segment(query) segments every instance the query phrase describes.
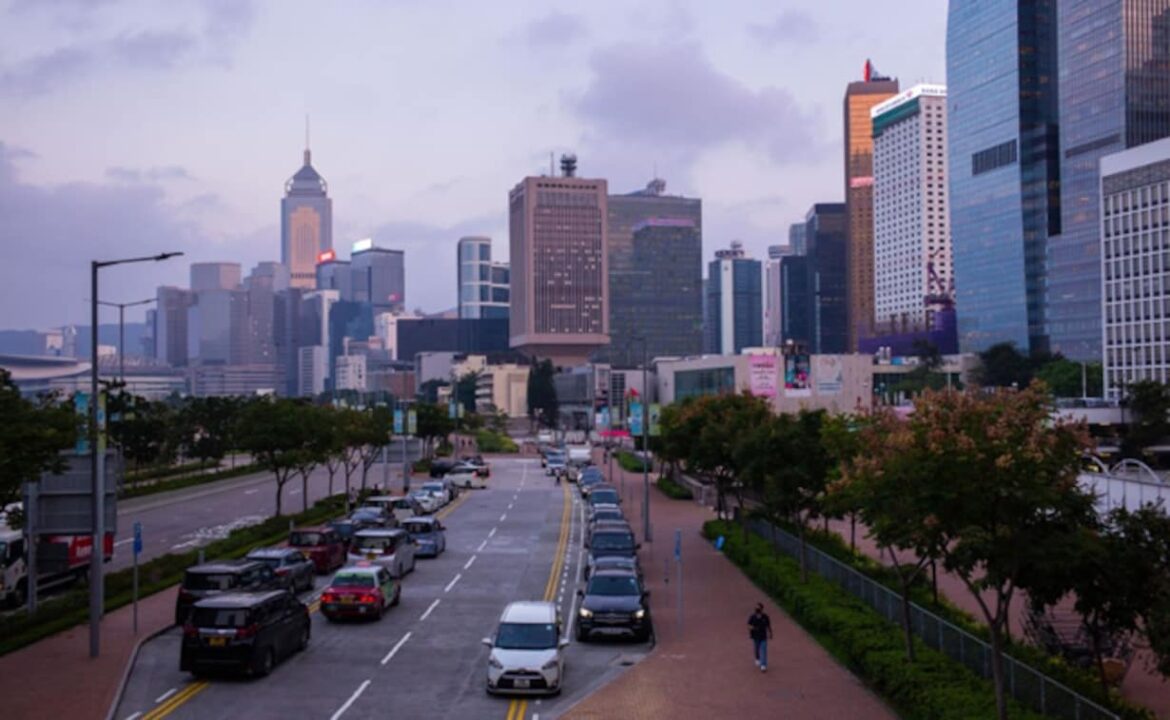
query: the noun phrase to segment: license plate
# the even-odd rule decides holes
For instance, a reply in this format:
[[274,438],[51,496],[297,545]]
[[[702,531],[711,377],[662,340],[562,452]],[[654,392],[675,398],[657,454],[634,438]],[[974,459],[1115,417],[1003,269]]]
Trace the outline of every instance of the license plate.
[[209,640],[209,646],[214,647],[219,647],[226,646],[226,637],[210,637]]
[[514,679],[514,687],[518,689],[526,689],[530,687],[530,681],[527,679]]
[[373,560],[377,557],[375,553],[367,553],[366,555],[366,559],[369,560]]
[[354,598],[351,596],[341,596],[341,604],[351,604],[354,602]]

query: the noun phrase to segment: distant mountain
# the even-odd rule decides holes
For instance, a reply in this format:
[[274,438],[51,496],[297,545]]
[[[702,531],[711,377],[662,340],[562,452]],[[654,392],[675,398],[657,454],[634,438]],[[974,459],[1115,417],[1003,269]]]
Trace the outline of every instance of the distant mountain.
[[[0,354],[39,355],[45,354],[41,334],[33,330],[0,330]],[[141,355],[142,351],[141,339],[145,331],[145,323],[125,323],[125,339],[127,355]],[[99,325],[99,344],[117,347],[118,343],[119,329],[117,323]],[[89,353],[91,332],[89,326],[77,326],[79,353],[84,356]]]

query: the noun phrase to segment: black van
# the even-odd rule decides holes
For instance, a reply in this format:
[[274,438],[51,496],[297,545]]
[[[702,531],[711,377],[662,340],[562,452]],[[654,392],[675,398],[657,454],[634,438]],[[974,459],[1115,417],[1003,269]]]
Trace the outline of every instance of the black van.
[[182,625],[186,622],[191,606],[202,599],[225,592],[253,592],[280,589],[284,589],[284,579],[279,576],[263,561],[240,559],[193,566],[187,569],[176,600],[175,615],[175,625]]
[[258,677],[266,676],[280,660],[306,648],[310,639],[311,623],[308,608],[290,593],[283,591],[252,593],[226,593],[199,601],[192,607],[190,621],[184,626],[181,650],[180,670],[197,675],[219,669],[231,669]]

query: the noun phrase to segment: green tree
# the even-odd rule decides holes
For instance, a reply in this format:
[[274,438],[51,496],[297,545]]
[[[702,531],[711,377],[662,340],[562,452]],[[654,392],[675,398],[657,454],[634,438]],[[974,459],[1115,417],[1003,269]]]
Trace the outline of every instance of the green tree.
[[115,395],[109,406],[110,419],[109,428],[111,440],[121,448],[124,455],[136,468],[160,462],[168,462],[173,459],[175,450],[170,429],[174,422],[174,412],[164,403],[154,403],[128,393],[120,392]]
[[978,381],[985,387],[1013,387],[1024,388],[1032,381],[1032,364],[1028,357],[1019,352],[1013,343],[1003,342],[992,346],[979,355],[981,363],[977,373]]
[[58,402],[56,398],[43,398],[35,402],[23,398],[7,370],[0,368],[0,508],[19,499],[24,483],[38,481],[43,473],[61,471],[66,463],[60,452],[75,445],[79,429],[79,419],[71,406]]
[[447,406],[435,404],[423,403],[415,406],[417,417],[417,435],[423,440],[427,458],[432,457],[435,446],[438,442],[447,438],[455,429],[455,420],[450,419]]
[[1144,448],[1157,443],[1170,431],[1167,419],[1170,414],[1170,386],[1151,380],[1142,380],[1129,386],[1126,401],[1131,417],[1122,446],[1123,453],[1128,457],[1142,457]]
[[453,389],[453,395],[457,402],[462,406],[465,413],[469,416],[476,412],[476,393],[478,381],[481,373],[477,372],[469,372],[457,379]]
[[181,440],[186,456],[198,458],[204,465],[222,460],[236,440],[235,435],[238,425],[240,405],[235,399],[222,397],[191,397],[179,412],[178,419],[181,429]]
[[559,424],[559,404],[554,381],[555,373],[555,368],[550,360],[546,359],[538,362],[534,365],[528,376],[527,395],[528,412],[530,423],[551,429],[555,429]]
[[1037,367],[1035,374],[1036,379],[1042,380],[1050,389],[1056,398],[1080,398],[1083,392],[1087,397],[1100,397],[1102,384],[1102,365],[1098,363],[1090,363],[1086,365],[1060,357],[1057,357]]
[[284,486],[299,469],[303,467],[311,455],[312,433],[316,430],[311,425],[312,407],[296,399],[267,399],[250,404],[241,412],[239,446],[250,453],[255,461],[273,473],[276,486],[276,516],[282,515],[282,499]]

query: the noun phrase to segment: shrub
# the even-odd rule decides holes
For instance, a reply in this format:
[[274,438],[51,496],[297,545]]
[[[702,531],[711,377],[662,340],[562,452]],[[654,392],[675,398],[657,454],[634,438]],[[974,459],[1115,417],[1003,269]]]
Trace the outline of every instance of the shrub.
[[621,468],[629,472],[643,472],[644,468],[644,462],[641,457],[628,451],[617,451],[616,458]]
[[484,453],[519,453],[519,447],[510,437],[505,434],[485,429],[481,429],[476,432],[475,437],[478,450]]
[[687,486],[678,483],[666,475],[662,475],[656,480],[656,485],[664,494],[673,499],[680,500],[693,500],[693,494]]

